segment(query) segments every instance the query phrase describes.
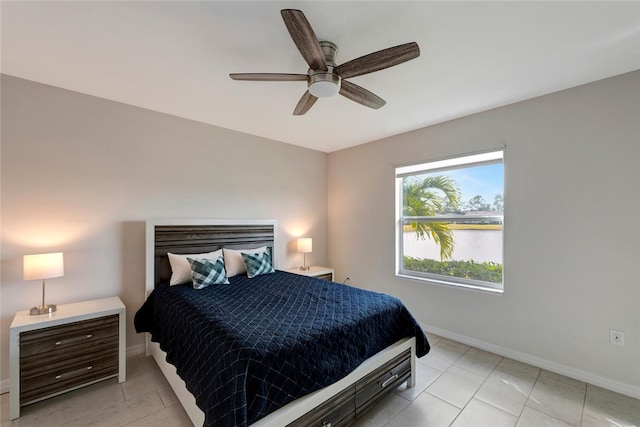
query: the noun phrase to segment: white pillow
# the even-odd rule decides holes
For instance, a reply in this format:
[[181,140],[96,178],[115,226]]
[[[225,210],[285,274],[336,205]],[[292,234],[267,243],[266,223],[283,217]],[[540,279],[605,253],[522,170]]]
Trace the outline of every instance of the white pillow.
[[232,277],[237,275],[244,274],[247,272],[242,253],[253,254],[261,254],[267,251],[267,245],[253,249],[239,249],[239,250],[223,248],[224,257],[224,261],[227,277]]
[[179,254],[167,253],[172,271],[172,275],[170,281],[170,286],[192,282],[191,267],[186,257],[194,258],[209,259],[215,260],[223,255],[222,248],[213,252],[197,254]]

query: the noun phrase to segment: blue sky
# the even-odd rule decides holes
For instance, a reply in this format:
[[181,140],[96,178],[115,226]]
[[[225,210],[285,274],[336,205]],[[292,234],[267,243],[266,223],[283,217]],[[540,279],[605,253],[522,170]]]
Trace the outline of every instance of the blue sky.
[[462,192],[463,203],[465,203],[474,196],[481,195],[487,203],[493,203],[496,194],[503,194],[503,163],[484,165],[468,168],[451,170],[444,173],[440,172],[434,174],[445,174],[456,180],[459,185]]

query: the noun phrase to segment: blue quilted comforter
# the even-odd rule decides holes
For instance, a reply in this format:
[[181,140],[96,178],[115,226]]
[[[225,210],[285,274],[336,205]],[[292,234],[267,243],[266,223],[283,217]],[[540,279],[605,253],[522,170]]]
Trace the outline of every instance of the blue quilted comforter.
[[318,279],[278,271],[249,279],[245,276],[230,277],[231,285],[212,286],[199,290],[186,286],[161,287],[153,291],[134,318],[137,332],[150,332],[153,338],[167,354],[167,361],[174,365],[205,415],[205,426],[246,426],[298,398],[340,380],[368,358],[404,337],[416,336],[418,358],[429,352],[429,345],[420,327],[402,303],[394,297]]

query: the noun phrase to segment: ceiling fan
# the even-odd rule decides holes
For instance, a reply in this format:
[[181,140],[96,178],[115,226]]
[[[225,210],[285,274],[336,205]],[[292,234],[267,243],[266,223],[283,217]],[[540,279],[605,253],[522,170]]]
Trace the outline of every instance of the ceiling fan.
[[394,66],[418,57],[420,53],[417,43],[413,42],[400,45],[375,52],[336,66],[335,57],[338,49],[336,45],[328,41],[319,41],[302,11],[294,9],[283,9],[281,13],[286,26],[296,46],[309,66],[308,74],[266,73],[234,73],[229,76],[235,80],[264,81],[307,81],[308,88],[294,109],[293,115],[303,115],[312,107],[319,97],[330,97],[338,93],[353,101],[374,109],[384,106],[386,102],[375,94],[345,79],[362,75]]

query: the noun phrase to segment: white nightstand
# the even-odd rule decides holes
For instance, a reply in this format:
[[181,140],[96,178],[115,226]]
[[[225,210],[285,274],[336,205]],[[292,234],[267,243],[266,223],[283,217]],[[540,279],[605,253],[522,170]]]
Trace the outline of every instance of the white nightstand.
[[301,270],[300,267],[286,270],[284,270],[290,273],[296,274],[313,277],[330,281],[334,281],[334,269],[326,267],[316,266],[310,266],[308,270]]
[[126,378],[126,367],[125,306],[118,297],[113,297],[71,304],[58,305],[57,311],[49,314],[37,315],[30,315],[28,310],[18,312],[15,316],[10,328],[10,419],[19,418],[22,406],[113,377],[117,377],[119,382],[124,382]]

